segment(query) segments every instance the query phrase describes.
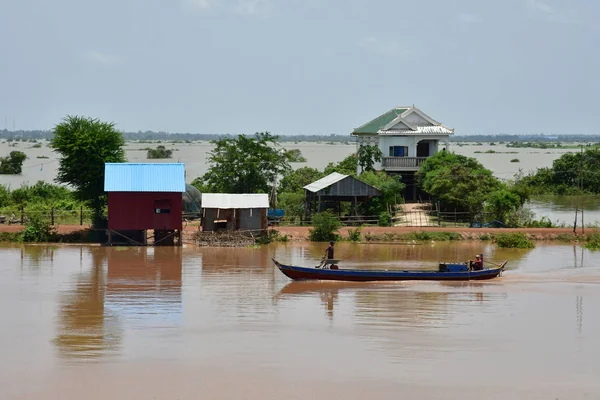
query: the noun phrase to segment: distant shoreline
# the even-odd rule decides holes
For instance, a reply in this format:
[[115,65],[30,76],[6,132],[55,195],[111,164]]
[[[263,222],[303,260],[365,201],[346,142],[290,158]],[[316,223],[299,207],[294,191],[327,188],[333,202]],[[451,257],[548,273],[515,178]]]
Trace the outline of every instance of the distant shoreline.
[[[485,135],[476,134],[472,135],[455,135],[450,137],[449,142],[551,142],[574,143],[600,143],[600,134],[573,134],[551,135],[516,134],[497,134]],[[159,140],[166,141],[209,141],[235,137],[239,134],[211,134],[189,133],[174,133],[146,131],[144,132],[123,132],[123,136],[126,141],[155,141]],[[280,142],[329,142],[342,143],[349,142],[354,145],[358,140],[351,133],[343,134],[279,134],[275,132],[270,132],[274,135],[278,135]],[[52,138],[52,130],[18,130],[12,131],[4,129],[0,131],[0,140],[14,139],[39,140],[48,140]],[[244,135],[251,136],[254,134],[244,133]]]

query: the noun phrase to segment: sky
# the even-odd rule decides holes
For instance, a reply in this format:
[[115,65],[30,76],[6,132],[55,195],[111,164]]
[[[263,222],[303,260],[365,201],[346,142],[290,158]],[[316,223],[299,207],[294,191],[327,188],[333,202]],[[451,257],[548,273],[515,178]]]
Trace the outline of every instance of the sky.
[[276,134],[350,134],[353,129],[397,106],[414,105],[459,134],[597,134],[600,87],[600,0],[151,0],[0,0],[0,129],[51,129],[68,115],[81,115],[114,122],[119,130],[130,132],[150,130],[181,133],[244,134],[266,131]]

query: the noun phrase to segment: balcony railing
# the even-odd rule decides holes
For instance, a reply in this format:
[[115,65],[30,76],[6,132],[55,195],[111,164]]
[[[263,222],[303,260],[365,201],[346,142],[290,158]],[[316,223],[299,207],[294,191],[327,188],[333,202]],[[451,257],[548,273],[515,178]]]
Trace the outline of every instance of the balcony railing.
[[383,168],[387,170],[418,170],[420,166],[427,157],[383,157]]

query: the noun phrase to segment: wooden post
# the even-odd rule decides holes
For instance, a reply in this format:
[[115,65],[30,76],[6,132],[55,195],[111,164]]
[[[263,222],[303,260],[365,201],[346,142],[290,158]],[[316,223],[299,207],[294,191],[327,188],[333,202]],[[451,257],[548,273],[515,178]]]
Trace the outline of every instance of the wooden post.
[[83,224],[83,207],[84,206],[80,205],[80,226],[84,225]]
[[54,226],[55,224],[54,207],[52,207],[51,210],[51,226]]
[[112,230],[108,229],[108,244],[112,246]]
[[21,225],[23,225],[24,221],[24,206],[21,206]]

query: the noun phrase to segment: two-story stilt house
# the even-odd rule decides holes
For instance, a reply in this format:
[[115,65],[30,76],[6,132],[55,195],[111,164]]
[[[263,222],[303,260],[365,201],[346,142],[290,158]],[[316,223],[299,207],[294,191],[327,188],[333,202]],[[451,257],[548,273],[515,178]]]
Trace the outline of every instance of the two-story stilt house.
[[397,107],[388,111],[354,130],[352,135],[358,137],[358,146],[369,145],[378,146],[384,156],[382,162],[375,164],[375,169],[384,171],[389,174],[400,174],[406,186],[404,197],[406,201],[413,201],[419,199],[415,182],[415,174],[419,169],[421,164],[426,158],[435,154],[444,148],[448,149],[449,136],[454,134],[454,130],[445,126],[431,118],[413,105],[405,107]]

